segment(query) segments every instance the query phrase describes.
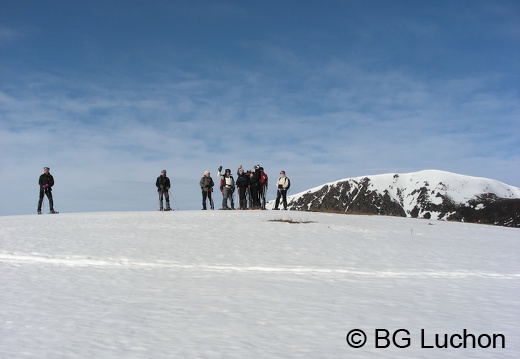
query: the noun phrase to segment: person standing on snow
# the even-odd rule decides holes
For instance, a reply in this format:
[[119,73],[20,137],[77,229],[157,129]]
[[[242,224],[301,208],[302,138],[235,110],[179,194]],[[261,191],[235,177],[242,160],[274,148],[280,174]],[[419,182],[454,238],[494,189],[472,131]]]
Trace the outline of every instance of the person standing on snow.
[[260,166],[260,178],[258,183],[259,193],[259,198],[261,207],[264,211],[266,208],[266,196],[268,188],[268,177],[266,173],[264,172],[264,168]]
[[[221,174],[222,166],[219,166],[217,175],[220,177],[220,189],[223,195],[222,206],[222,210],[234,209],[234,204],[233,195],[235,188],[235,182],[230,169],[226,169],[224,175]],[[228,198],[230,201],[231,209],[228,205]]]
[[206,200],[209,199],[210,205],[210,207],[213,211],[214,207],[214,203],[212,197],[212,193],[214,185],[214,183],[210,175],[210,171],[205,171],[203,176],[200,181],[199,184],[202,190],[202,198],[203,210],[206,210],[207,208],[206,204]]
[[286,177],[285,171],[282,170],[280,173],[280,177],[277,182],[277,198],[276,198],[274,210],[279,210],[279,204],[282,197],[284,209],[287,210],[287,191],[289,190],[290,186],[290,182],[289,178]]
[[251,170],[247,170],[246,176],[247,174],[248,178],[248,186],[246,190],[247,203],[247,207],[248,209],[252,209],[253,207],[253,200],[251,188],[251,180],[253,176],[253,172]]
[[54,179],[50,172],[50,167],[44,167],[44,173],[39,177],[39,181],[38,183],[40,188],[38,205],[37,212],[38,214],[42,214],[42,206],[44,195],[46,195],[49,201],[50,211],[51,214],[58,213],[54,210],[54,206],[52,192],[52,188],[54,185]]
[[259,209],[261,208],[260,203],[260,198],[259,194],[260,186],[259,182],[261,174],[259,165],[255,165],[254,167],[254,171],[250,179],[250,187],[252,199],[252,209]]
[[171,210],[170,205],[169,194],[169,190],[171,186],[170,179],[166,176],[167,172],[166,170],[162,170],[160,175],[157,179],[156,181],[156,185],[159,196],[159,211],[163,211],[163,199],[164,197],[166,203],[166,207],[164,210],[169,211]]
[[249,183],[249,174],[245,173],[241,165],[237,171],[237,175],[236,186],[238,189],[239,207],[242,211],[243,210],[247,209],[247,205],[246,194],[248,189]]

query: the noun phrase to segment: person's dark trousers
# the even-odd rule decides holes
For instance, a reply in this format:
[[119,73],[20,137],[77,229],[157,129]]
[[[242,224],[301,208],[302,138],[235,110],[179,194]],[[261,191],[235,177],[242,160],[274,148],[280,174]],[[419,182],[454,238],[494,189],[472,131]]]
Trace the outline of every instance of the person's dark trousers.
[[259,198],[260,204],[262,209],[266,209],[266,188],[262,186],[260,187],[259,188]]
[[253,184],[255,185],[251,185],[251,192],[252,196],[253,208],[259,208],[260,206],[259,188],[257,184]]
[[246,192],[247,208],[251,209],[253,207],[251,191],[251,187],[249,185],[247,189],[246,187]]
[[166,204],[166,210],[168,210],[170,209],[169,192],[165,190],[160,190],[158,191],[159,195],[159,204],[160,210],[163,210],[163,199],[165,200]]
[[39,200],[38,205],[38,211],[41,211],[44,195],[46,195],[49,201],[50,210],[53,211],[54,209],[53,202],[52,191],[49,189],[45,190],[42,188],[40,188]]
[[239,204],[240,209],[247,209],[246,190],[246,188],[240,187],[238,188]]
[[280,199],[282,199],[284,209],[287,209],[287,190],[278,190],[277,193],[277,197],[275,203],[275,209],[278,209],[279,207]]
[[212,195],[211,191],[208,191],[202,190],[202,198],[203,210],[206,210],[207,208],[206,204],[206,200],[209,199],[211,209],[213,209]]

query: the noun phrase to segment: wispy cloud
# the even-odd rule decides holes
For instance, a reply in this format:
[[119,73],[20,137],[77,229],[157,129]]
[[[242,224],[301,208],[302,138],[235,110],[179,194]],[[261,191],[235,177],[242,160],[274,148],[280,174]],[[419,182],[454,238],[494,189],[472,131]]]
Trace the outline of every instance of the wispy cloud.
[[8,27],[0,25],[0,45],[3,45],[20,40],[32,33],[37,29],[28,27],[21,29],[17,29],[12,27]]
[[[489,148],[489,153],[503,154],[508,148],[501,148],[489,131],[503,135],[503,144],[516,144],[512,134],[499,128],[519,128],[512,113],[520,113],[513,96],[497,96],[485,91],[493,79],[481,78],[424,83],[398,72],[375,74],[344,64],[334,64],[320,69],[308,69],[300,74],[303,87],[293,92],[271,86],[272,79],[264,81],[255,77],[254,88],[244,92],[234,86],[241,78],[229,82],[218,79],[192,79],[178,82],[128,86],[124,88],[103,88],[102,83],[76,82],[72,85],[60,78],[47,78],[44,85],[37,84],[1,94],[2,114],[2,129],[7,139],[1,160],[6,162],[20,154],[40,156],[43,164],[46,156],[56,162],[90,164],[90,170],[101,164],[110,167],[133,162],[138,169],[145,163],[175,162],[190,169],[194,173],[201,173],[206,166],[229,161],[228,166],[242,164],[249,166],[261,161],[273,168],[290,166],[300,177],[309,178],[307,171],[315,166],[320,166],[320,174],[296,186],[302,188],[351,174],[359,175],[371,169],[422,169],[425,163],[451,163],[459,157],[462,164],[480,145]],[[498,109],[508,107],[507,115],[497,117]],[[337,166],[343,162],[346,168],[338,171]],[[255,75],[245,74],[246,79]]]

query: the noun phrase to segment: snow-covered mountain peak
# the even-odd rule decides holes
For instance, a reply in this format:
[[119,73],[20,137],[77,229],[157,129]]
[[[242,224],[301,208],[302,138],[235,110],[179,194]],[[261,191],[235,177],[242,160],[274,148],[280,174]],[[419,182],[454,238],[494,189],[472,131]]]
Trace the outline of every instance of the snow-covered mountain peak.
[[[468,176],[439,170],[425,170],[411,173],[394,173],[348,178],[325,184],[289,197],[289,208],[299,210],[324,211],[342,211],[354,213],[367,213],[438,219],[463,220],[490,223],[488,219],[480,218],[490,216],[504,218],[500,219],[495,218],[491,223],[512,226],[520,225],[518,209],[520,200],[520,188],[508,185],[492,179]],[[477,216],[475,211],[480,211]]]

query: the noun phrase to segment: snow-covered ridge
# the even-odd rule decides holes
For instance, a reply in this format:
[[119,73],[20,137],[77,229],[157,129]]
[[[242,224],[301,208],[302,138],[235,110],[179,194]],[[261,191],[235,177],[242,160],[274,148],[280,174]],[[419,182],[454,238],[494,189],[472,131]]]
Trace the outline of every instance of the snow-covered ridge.
[[[520,199],[520,188],[508,185],[492,179],[468,176],[437,170],[426,170],[418,172],[395,174],[395,173],[348,178],[328,183],[288,197],[290,209],[318,211],[323,210],[341,210],[347,212],[360,212],[440,219],[464,220],[459,212],[465,212],[465,217],[475,217],[468,212],[480,211],[488,207],[487,212],[496,212],[493,206],[498,207],[497,200],[516,200]],[[516,201],[509,201],[508,204],[514,203],[513,209],[505,209],[509,213],[518,217]],[[505,219],[505,223],[493,223],[497,224],[515,226],[510,220]],[[473,221],[485,223],[481,218]],[[480,213],[481,217],[490,213]]]

